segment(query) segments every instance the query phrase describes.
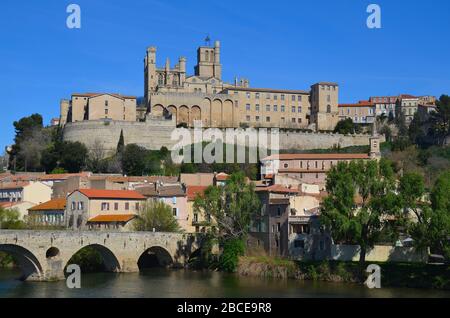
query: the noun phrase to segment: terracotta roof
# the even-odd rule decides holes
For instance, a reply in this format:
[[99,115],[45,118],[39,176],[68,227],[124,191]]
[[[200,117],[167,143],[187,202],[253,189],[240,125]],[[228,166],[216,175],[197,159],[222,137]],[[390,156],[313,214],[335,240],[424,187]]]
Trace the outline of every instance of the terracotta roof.
[[197,194],[201,196],[205,193],[203,192],[209,187],[207,186],[187,186],[186,191],[188,201],[192,201],[196,198]]
[[107,215],[98,215],[88,220],[88,222],[127,222],[131,220],[137,216],[133,214],[109,214]]
[[279,93],[301,94],[305,95],[309,95],[309,91],[303,90],[290,90],[280,89],[260,88],[256,88],[236,87],[228,87],[223,90],[238,91],[245,91],[258,93],[260,92]]
[[419,97],[417,97],[412,95],[406,94],[402,94],[398,97],[401,99],[415,99]]
[[73,96],[80,97],[86,97],[90,98],[99,96],[104,95],[109,95],[117,98],[124,99],[136,99],[136,96],[130,96],[122,95],[114,93],[75,93],[71,95]]
[[66,204],[66,199],[64,198],[60,198],[56,199],[51,200],[35,206],[28,210],[33,211],[40,211],[59,210],[65,210]]
[[146,197],[178,197],[182,196],[182,197],[186,196],[186,194],[182,186],[180,185],[161,185],[157,186],[156,183],[154,184],[148,185],[140,187],[136,187],[136,191],[140,193],[142,195]]
[[328,171],[330,169],[318,169],[292,168],[280,168],[279,170],[278,168],[278,173],[323,173]]
[[24,203],[23,201],[20,201],[16,202],[0,202],[0,207],[5,208],[10,208],[19,204]]
[[229,177],[229,175],[225,173],[218,173],[216,176],[216,180],[219,181],[226,181]]
[[74,173],[54,174],[49,174],[41,176],[38,179],[42,181],[61,180],[65,180],[69,178],[70,177],[77,177],[75,176],[83,177],[87,177],[92,173],[88,172],[82,172],[80,173]]
[[0,182],[0,189],[21,189],[26,186],[30,184],[29,182],[5,182],[7,183]]
[[288,194],[293,193],[291,194],[299,193],[299,191],[298,189],[288,188],[282,185],[281,185],[275,184],[277,185],[273,185],[266,187],[258,187],[254,190],[257,192],[265,192],[280,193],[284,193]]
[[273,179],[274,177],[274,175],[272,174],[268,174],[264,175],[264,178],[267,179]]
[[374,105],[375,104],[369,101],[360,101],[357,103],[339,104],[338,107],[373,107]]
[[361,153],[356,154],[348,153],[322,153],[318,154],[308,153],[302,153],[298,154],[282,154],[272,155],[262,159],[262,161],[271,160],[292,160],[325,159],[339,159],[343,160],[362,159],[368,159],[371,157],[367,154]]
[[140,200],[144,200],[145,198],[144,196],[139,193],[135,191],[127,190],[111,190],[91,189],[79,189],[74,191],[78,191],[86,196],[91,199],[125,199]]

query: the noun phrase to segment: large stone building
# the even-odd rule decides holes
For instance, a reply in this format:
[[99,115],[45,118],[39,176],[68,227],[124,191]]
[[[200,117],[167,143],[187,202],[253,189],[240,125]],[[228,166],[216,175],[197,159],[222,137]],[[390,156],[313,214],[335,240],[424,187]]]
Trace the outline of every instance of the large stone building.
[[223,82],[220,56],[221,45],[217,40],[212,46],[207,43],[197,49],[197,61],[193,75],[188,75],[186,68],[187,61],[185,57],[180,57],[177,64],[172,67],[168,58],[163,67],[157,67],[156,47],[148,47],[144,61],[144,95],[145,113],[135,97],[101,93],[74,94],[70,100],[62,100],[60,123],[64,126],[67,122],[86,121],[104,119],[118,121],[144,121],[149,118],[164,120],[172,119],[178,125],[194,126],[195,121],[201,122],[204,127],[232,128],[243,127],[270,127],[294,129],[314,129],[320,131],[333,130],[338,120],[338,97],[339,89],[336,83],[325,82],[312,85],[310,90],[293,90],[262,88],[250,88],[248,79],[235,79],[234,83]]

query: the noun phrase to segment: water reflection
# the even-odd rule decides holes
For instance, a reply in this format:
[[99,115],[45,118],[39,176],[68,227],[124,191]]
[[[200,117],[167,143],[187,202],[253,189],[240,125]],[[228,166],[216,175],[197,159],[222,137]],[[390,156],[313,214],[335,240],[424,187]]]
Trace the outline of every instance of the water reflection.
[[450,292],[433,290],[386,288],[371,291],[363,286],[349,284],[287,280],[264,279],[253,277],[240,277],[233,275],[215,272],[196,272],[180,270],[166,270],[153,268],[140,273],[126,274],[99,273],[82,275],[82,289],[68,289],[64,281],[43,283],[22,282],[15,279],[20,273],[13,270],[0,270],[0,297],[29,297],[46,298],[79,297],[87,298],[94,297],[139,297],[177,297],[186,298],[209,297],[221,298],[226,297],[320,297],[450,297]]

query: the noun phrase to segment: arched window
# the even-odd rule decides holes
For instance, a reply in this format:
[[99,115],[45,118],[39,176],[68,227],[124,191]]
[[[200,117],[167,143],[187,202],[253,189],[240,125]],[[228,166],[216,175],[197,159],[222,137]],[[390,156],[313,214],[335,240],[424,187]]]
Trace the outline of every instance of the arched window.
[[173,86],[178,86],[178,74],[175,74],[173,77],[172,84],[173,82]]
[[160,85],[164,85],[164,78],[163,74],[159,74],[158,77],[158,84]]

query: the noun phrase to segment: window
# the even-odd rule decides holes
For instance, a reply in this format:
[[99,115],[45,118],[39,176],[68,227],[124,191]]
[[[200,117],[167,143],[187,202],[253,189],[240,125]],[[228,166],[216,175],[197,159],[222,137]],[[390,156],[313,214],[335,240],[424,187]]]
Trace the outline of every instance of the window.
[[108,107],[108,100],[105,100],[105,107]]
[[278,95],[274,95],[273,98],[275,100],[279,99],[278,98]]
[[250,111],[251,107],[250,104],[246,104],[246,111]]
[[269,113],[270,109],[270,105],[266,105],[266,111],[268,111]]
[[75,210],[76,206],[76,202],[72,201],[74,202],[71,202],[71,209],[72,211]]
[[331,105],[327,105],[327,113],[331,113]]
[[246,116],[246,120],[248,123],[251,119],[249,115]]
[[330,95],[327,95],[327,102],[330,102],[331,100],[331,99]]
[[78,210],[83,210],[84,208],[84,202],[78,202]]
[[102,211],[109,210],[109,203],[103,202],[101,205],[101,209]]
[[118,209],[119,204],[117,203],[118,202],[114,203],[114,210],[117,211]]
[[260,110],[260,106],[261,105],[257,104],[255,106],[255,111],[259,112]]
[[125,205],[125,210],[129,210],[129,202],[126,202]]
[[284,168],[288,168],[288,164],[286,162],[284,165]]
[[198,222],[198,214],[196,213],[194,213],[193,218],[193,222]]
[[260,116],[257,116],[255,117],[257,122],[261,121],[260,120]]
[[285,112],[285,107],[283,104],[281,107],[281,112]]
[[266,118],[266,122],[270,122],[270,117],[268,115]]
[[260,98],[260,93],[255,93],[255,98],[258,99]]
[[108,115],[108,109],[105,109],[105,115]]
[[250,92],[247,92],[246,95],[248,99],[252,96],[251,95]]
[[140,206],[139,202],[136,202],[135,205],[135,210],[137,210],[138,211],[140,207]]
[[277,207],[277,215],[280,216],[281,216],[282,212],[281,211],[281,207]]
[[294,106],[291,107],[291,112],[295,113],[296,111],[296,107]]
[[177,217],[178,215],[178,209],[177,208],[173,208],[172,210],[173,212],[173,216]]
[[285,100],[285,95],[283,93],[281,96],[281,100]]
[[277,105],[274,105],[273,107],[273,111],[276,112],[277,112]]
[[291,98],[292,101],[295,101],[295,95],[292,95]]
[[297,101],[302,101],[302,96],[300,95],[298,95],[297,99],[299,100]]
[[266,99],[270,99],[271,95],[272,94],[268,93],[266,95]]
[[176,204],[177,203],[177,199],[178,198],[174,197],[172,199],[172,204]]
[[302,119],[300,118],[298,118],[298,123],[302,123]]
[[277,224],[277,232],[281,232],[281,224],[279,221]]
[[298,112],[301,113],[302,111],[302,107],[300,106],[298,106]]
[[296,123],[296,119],[294,118],[291,119],[292,123]]

